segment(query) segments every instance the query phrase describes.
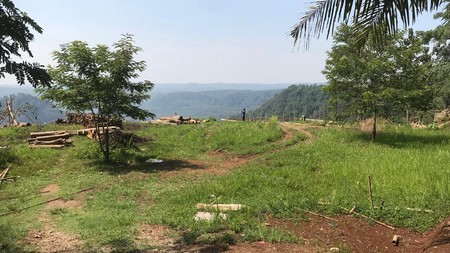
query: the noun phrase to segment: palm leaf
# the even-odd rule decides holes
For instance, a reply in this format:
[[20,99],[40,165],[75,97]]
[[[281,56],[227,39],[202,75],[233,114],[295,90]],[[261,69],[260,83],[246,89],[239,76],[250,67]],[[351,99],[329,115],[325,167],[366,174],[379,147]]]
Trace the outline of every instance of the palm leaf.
[[396,33],[399,29],[399,21],[406,27],[410,26],[422,12],[436,9],[446,0],[317,0],[300,19],[298,23],[291,28],[290,35],[294,40],[294,45],[298,43],[300,39],[304,40],[307,49],[312,35],[318,38],[325,30],[327,38],[333,34],[336,24],[341,22],[350,23],[355,26],[355,33],[362,46],[371,35],[378,42],[382,42],[384,35]]

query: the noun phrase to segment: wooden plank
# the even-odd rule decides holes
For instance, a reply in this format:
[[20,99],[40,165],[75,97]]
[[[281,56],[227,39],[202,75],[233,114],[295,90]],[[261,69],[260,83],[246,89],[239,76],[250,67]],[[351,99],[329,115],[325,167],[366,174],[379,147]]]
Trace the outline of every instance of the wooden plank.
[[33,138],[39,137],[43,136],[54,135],[66,134],[68,132],[66,131],[48,131],[46,132],[34,132],[30,133],[30,137]]
[[1,185],[1,181],[2,183],[7,174],[10,168],[10,164],[0,175],[0,183]]
[[49,141],[63,138],[66,139],[70,137],[68,133],[63,133],[65,134],[61,134],[45,136],[36,137],[36,140],[39,141]]
[[[81,129],[77,130],[69,131],[71,135],[87,135],[91,132],[95,132],[96,130],[96,128],[84,128],[86,129]],[[116,126],[109,126],[108,128],[110,132],[113,132],[117,130],[121,130],[121,128]],[[102,134],[103,129],[101,128],[99,128],[99,129]]]
[[221,211],[225,211],[229,210],[232,211],[236,211],[242,209],[244,206],[241,204],[209,204],[200,203],[196,204],[196,206],[197,209],[213,209]]
[[52,148],[57,149],[65,147],[65,145],[64,144],[60,145],[56,144],[50,145],[51,144],[47,145],[38,145],[32,144],[28,146],[31,148]]
[[70,139],[64,139],[60,138],[60,139],[46,141],[36,140],[31,144],[41,145],[45,145],[60,144],[71,144],[72,142],[72,140]]

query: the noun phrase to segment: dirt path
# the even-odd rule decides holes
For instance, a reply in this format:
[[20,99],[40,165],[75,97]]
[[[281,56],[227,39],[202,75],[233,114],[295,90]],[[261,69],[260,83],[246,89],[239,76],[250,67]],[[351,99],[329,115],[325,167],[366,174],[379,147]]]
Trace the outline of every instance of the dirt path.
[[[212,245],[184,245],[176,244],[174,239],[167,236],[172,233],[168,228],[158,225],[141,224],[136,240],[137,245],[153,245],[162,250],[149,252],[230,252],[234,253],[289,252],[307,253],[312,252],[360,252],[369,253],[374,252],[437,253],[450,252],[450,229],[446,231],[446,226],[450,224],[450,220],[446,220],[440,225],[424,234],[416,233],[406,229],[399,228],[394,231],[382,226],[371,223],[367,220],[349,215],[332,216],[332,220],[306,213],[306,221],[296,222],[267,217],[266,224],[271,227],[286,230],[302,239],[301,243],[296,244],[288,243],[268,243],[263,241],[251,243],[241,243],[227,247]],[[80,208],[83,203],[83,196],[79,196],[72,204],[63,201],[50,204],[45,208],[39,218],[44,225],[42,229],[30,232],[25,242],[36,246],[39,252],[76,252],[84,243],[76,236],[56,230],[49,216],[49,212],[58,208]],[[239,167],[260,157],[261,155],[242,156],[230,155],[223,152],[210,153],[211,161],[203,161],[194,160],[181,163],[165,164],[168,168],[164,173],[163,177],[171,177],[185,173],[193,173],[197,174],[208,173],[223,175]],[[316,138],[310,130],[313,126],[291,123],[280,123],[286,135],[279,141],[284,142],[291,140],[296,132],[301,132],[307,137],[306,144],[312,143]],[[50,185],[43,189],[42,194],[53,194],[59,190],[58,185]],[[398,245],[393,245],[392,240],[394,235],[398,235],[400,239]],[[439,241],[444,244],[435,246]],[[103,252],[109,252],[105,248]]]
[[285,139],[288,138],[292,138],[293,134],[293,131],[297,131],[303,133],[307,138],[306,143],[308,143],[308,144],[312,143],[315,137],[314,136],[308,129],[315,127],[316,126],[313,126],[302,124],[286,122],[282,122],[281,125],[283,129],[287,134],[285,135]]
[[[374,252],[384,253],[399,252],[412,253],[417,252],[432,253],[439,253],[450,252],[450,232],[450,228],[447,235],[445,229],[450,220],[447,220],[435,228],[423,234],[402,228],[398,228],[394,231],[390,229],[368,221],[368,220],[350,215],[342,215],[331,217],[337,221],[334,221],[315,215],[307,214],[307,221],[297,222],[276,219],[272,217],[268,217],[266,222],[269,226],[286,230],[299,237],[303,238],[303,242],[298,244],[284,243],[277,243],[275,244],[263,242],[249,243],[241,243],[231,246],[227,250],[211,246],[196,246],[184,248],[184,252],[232,252],[236,253],[253,252],[257,253],[262,252],[356,252],[369,253]],[[310,129],[318,127],[303,124],[289,123],[281,123],[285,135],[281,141],[288,141],[294,136],[295,132],[301,132],[307,137],[306,144],[311,144],[316,138]],[[259,155],[247,157],[233,157],[234,164],[227,164],[226,168],[229,170],[249,162],[259,157]],[[394,235],[397,235],[400,239],[396,245],[392,242]],[[220,153],[215,155],[225,157],[225,161],[228,159],[225,154]],[[443,244],[435,246],[433,245],[442,241]]]

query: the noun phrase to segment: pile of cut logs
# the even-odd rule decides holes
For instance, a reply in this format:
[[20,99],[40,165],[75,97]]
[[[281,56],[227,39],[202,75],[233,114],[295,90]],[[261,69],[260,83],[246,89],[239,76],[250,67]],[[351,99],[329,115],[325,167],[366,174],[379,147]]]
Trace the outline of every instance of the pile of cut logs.
[[[52,131],[44,132],[38,132],[30,133],[30,138],[28,138],[29,147],[34,148],[42,147],[51,148],[62,148],[72,144],[72,140],[68,137],[75,135],[82,135],[86,136],[91,139],[97,139],[97,132],[96,128],[85,128],[87,129],[73,130]],[[116,131],[120,131],[120,127],[115,126],[108,127],[110,134]],[[100,130],[100,134],[104,134],[102,128]]]
[[[78,125],[82,125],[86,128],[90,128],[95,127],[95,120],[96,120],[93,114],[91,113],[78,113],[68,112],[70,113],[66,113],[67,120],[59,119],[54,123],[59,124],[67,124]],[[122,120],[117,118],[114,118],[109,120],[109,125],[113,125],[122,128]],[[106,119],[103,119],[103,122],[106,122]]]
[[200,121],[196,119],[192,119],[191,117],[185,118],[184,118],[181,116],[169,116],[167,117],[162,117],[158,120],[154,120],[150,121],[150,123],[155,124],[164,124],[171,125],[190,124],[197,124],[201,123]]
[[[76,130],[78,131],[78,135],[85,135],[90,139],[98,140],[97,139],[98,136],[96,128],[88,128],[90,129]],[[109,126],[108,129],[109,133],[113,133],[121,130],[119,127],[115,126]],[[101,127],[99,130],[99,135],[103,135],[103,130]]]
[[51,131],[47,132],[38,132],[30,133],[30,138],[28,138],[29,147],[34,148],[40,147],[55,148],[62,148],[72,143],[72,140],[68,137],[70,137],[69,133],[66,131]]

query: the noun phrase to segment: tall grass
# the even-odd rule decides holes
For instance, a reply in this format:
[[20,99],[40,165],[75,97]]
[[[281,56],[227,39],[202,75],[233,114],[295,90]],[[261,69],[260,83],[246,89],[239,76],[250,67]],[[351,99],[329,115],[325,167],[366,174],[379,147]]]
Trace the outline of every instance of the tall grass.
[[[446,198],[450,193],[448,184],[450,169],[447,165],[450,161],[449,141],[450,137],[449,133],[442,131],[412,130],[399,127],[386,130],[376,142],[371,142],[370,137],[357,131],[345,129],[332,129],[316,130],[317,139],[310,145],[298,145],[284,151],[267,155],[259,160],[244,167],[237,172],[200,185],[189,186],[180,191],[169,191],[163,194],[159,198],[166,208],[179,209],[180,217],[188,217],[187,213],[193,212],[192,207],[197,202],[207,202],[210,195],[220,196],[220,200],[225,203],[241,203],[248,207],[248,213],[241,221],[256,220],[263,214],[272,214],[279,217],[292,217],[303,210],[316,210],[334,214],[342,212],[341,206],[349,209],[355,206],[357,211],[399,226],[404,226],[422,231],[434,225],[444,217],[449,215],[450,200]],[[373,199],[375,203],[375,209],[371,211],[368,189],[368,175],[372,178]],[[180,218],[176,221],[169,217],[162,217],[161,221],[172,225],[181,223]]]
[[[104,165],[100,163],[96,143],[82,137],[75,138],[73,147],[60,150],[28,149],[25,141],[29,132],[37,129],[0,129],[0,145],[11,145],[6,149],[1,149],[0,165],[13,164],[8,176],[22,176],[15,182],[0,185],[0,213],[17,210],[47,200],[48,196],[39,193],[48,184],[58,184],[61,190],[51,196],[66,199],[76,199],[74,192],[89,187],[96,187],[81,196],[82,206],[74,209],[50,210],[40,206],[2,217],[0,221],[0,229],[11,235],[6,239],[0,236],[0,245],[8,245],[0,249],[6,252],[25,252],[29,249],[19,243],[30,230],[45,226],[36,217],[46,212],[57,229],[77,234],[86,242],[86,247],[95,249],[107,245],[120,251],[141,249],[134,242],[140,223],[163,224],[176,229],[185,242],[202,242],[245,240],[287,241],[294,242],[300,240],[287,232],[263,225],[269,215],[285,219],[302,219],[303,210],[312,210],[332,214],[343,213],[341,207],[350,208],[355,206],[357,211],[397,226],[406,226],[423,232],[450,214],[449,186],[450,172],[450,133],[443,131],[414,130],[401,127],[386,128],[376,142],[371,142],[369,135],[351,129],[337,128],[314,128],[314,141],[309,144],[302,142],[304,136],[297,134],[294,140],[282,142],[283,131],[276,123],[236,122],[218,122],[200,125],[172,126],[152,126],[139,128],[133,132],[151,141],[137,144],[138,150],[129,151],[129,157],[119,157],[119,163]],[[189,160],[207,158],[210,151],[220,151],[235,155],[262,154],[249,163],[224,175],[172,172],[190,166]],[[196,203],[214,203],[237,203],[246,205],[243,210],[229,213],[227,219],[210,222],[195,222]],[[368,175],[372,178],[374,209],[370,207],[367,180]],[[161,158],[165,163],[159,164],[146,163],[147,158]],[[219,240],[213,234],[221,234]]]

